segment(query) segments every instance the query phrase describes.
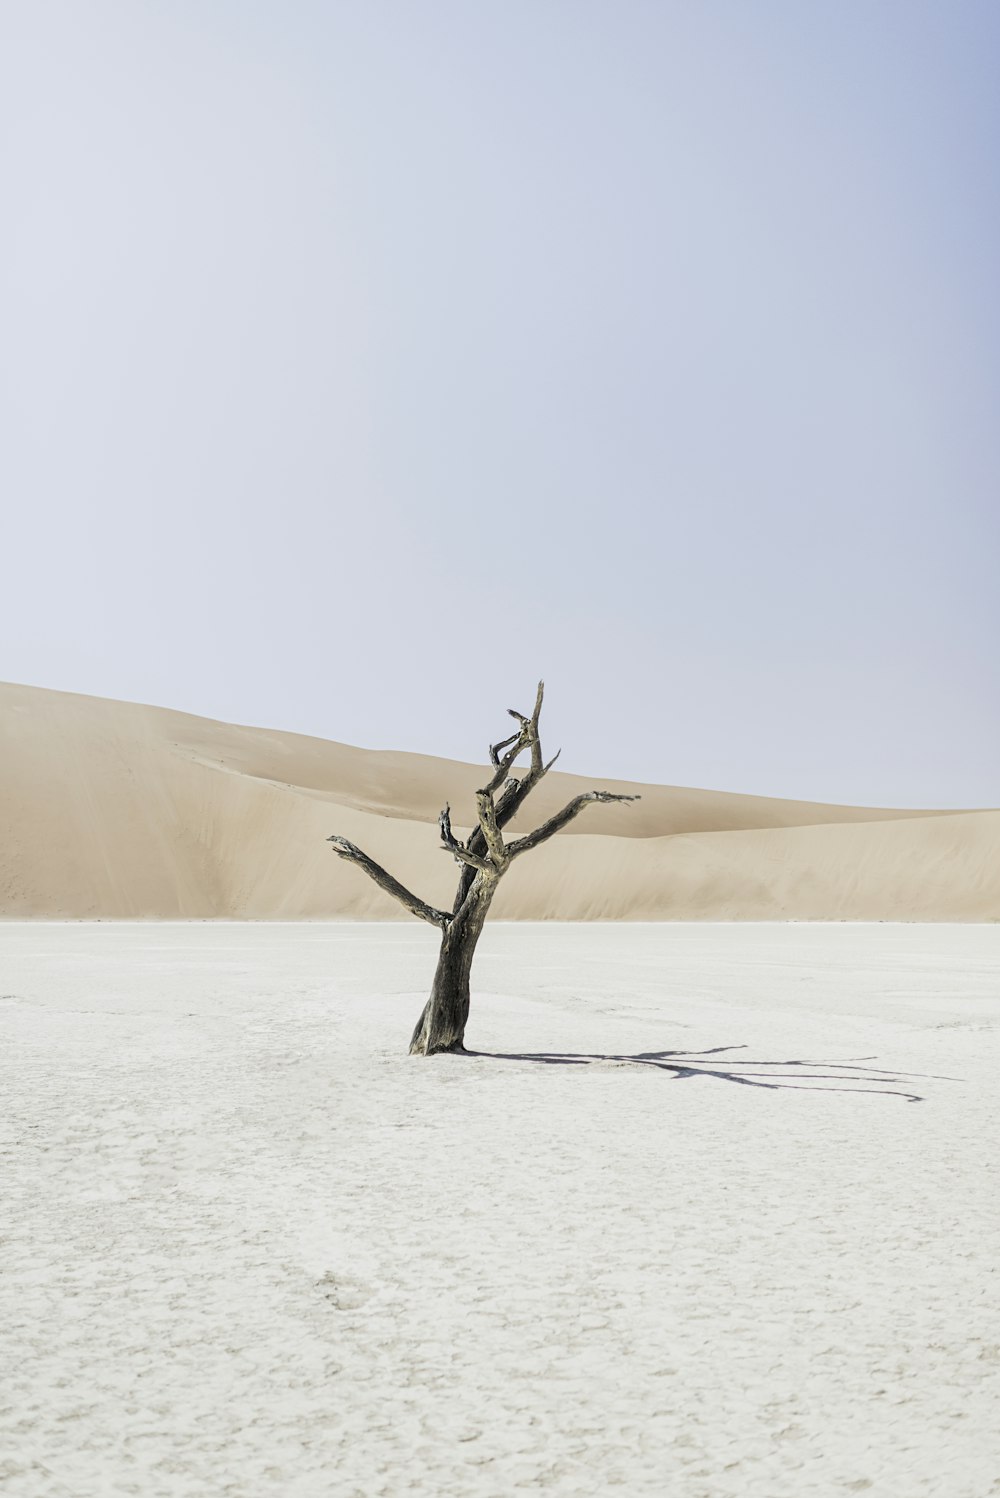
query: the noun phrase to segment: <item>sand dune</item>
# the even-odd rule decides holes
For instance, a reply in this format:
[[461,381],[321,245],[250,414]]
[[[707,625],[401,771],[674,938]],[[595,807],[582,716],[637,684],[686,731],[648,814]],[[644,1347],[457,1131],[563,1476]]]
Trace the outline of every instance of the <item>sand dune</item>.
[[[455,867],[439,850],[434,822],[443,803],[450,800],[457,824],[468,817],[483,768],[406,753],[368,751],[290,733],[229,725],[163,709],[14,685],[0,685],[0,914],[19,917],[107,917],[396,918],[404,913],[356,870],[333,857],[324,840],[334,830],[355,840],[428,899],[448,901]],[[494,909],[498,917],[529,919],[736,919],[993,920],[1000,917],[1000,811],[935,812],[845,807],[667,786],[640,786],[552,773],[527,806],[539,821],[580,790],[597,785],[642,791],[636,806],[589,809],[561,836],[515,866],[502,884]]]

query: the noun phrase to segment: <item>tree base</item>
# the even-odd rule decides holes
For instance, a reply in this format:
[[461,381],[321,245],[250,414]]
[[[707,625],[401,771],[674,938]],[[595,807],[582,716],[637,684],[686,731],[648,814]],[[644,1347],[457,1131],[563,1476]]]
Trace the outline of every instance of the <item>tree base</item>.
[[456,1042],[452,1044],[441,1044],[428,1047],[416,1042],[410,1045],[409,1054],[413,1056],[427,1056],[453,1054],[470,1054],[461,1042]]

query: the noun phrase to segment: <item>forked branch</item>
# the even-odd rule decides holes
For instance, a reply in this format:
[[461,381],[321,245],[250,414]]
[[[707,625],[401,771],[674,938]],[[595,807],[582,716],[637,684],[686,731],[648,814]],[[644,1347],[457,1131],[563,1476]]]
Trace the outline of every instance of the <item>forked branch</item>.
[[[494,766],[494,774],[489,782],[477,796],[487,796],[492,806],[492,817],[496,824],[497,838],[492,844],[483,823],[484,810],[480,809],[478,827],[474,829],[466,844],[467,852],[481,856],[490,852],[496,868],[494,847],[503,846],[503,869],[509,865],[509,848],[502,842],[502,829],[513,819],[523,802],[559,757],[558,753],[547,763],[543,761],[539,730],[539,721],[544,695],[544,682],[539,681],[534,707],[530,718],[514,709],[507,710],[521,725],[518,733],[490,747],[490,759]],[[471,892],[476,867],[467,860],[452,910],[457,915]],[[529,747],[531,752],[531,762],[526,772],[519,778],[510,774],[517,759]]]
[[500,768],[500,751],[515,743],[520,737],[520,733],[515,733],[506,739],[489,746],[489,752],[491,761],[494,767]]
[[472,868],[483,871],[491,871],[493,866],[488,859],[475,852],[473,852],[455,837],[452,830],[450,818],[450,806],[446,805],[439,817],[439,824],[443,847],[459,861]]
[[444,930],[452,919],[450,913],[443,912],[428,904],[410,891],[354,844],[342,836],[334,835],[326,839],[331,843],[336,854],[360,867],[377,885],[395,898],[414,915]]

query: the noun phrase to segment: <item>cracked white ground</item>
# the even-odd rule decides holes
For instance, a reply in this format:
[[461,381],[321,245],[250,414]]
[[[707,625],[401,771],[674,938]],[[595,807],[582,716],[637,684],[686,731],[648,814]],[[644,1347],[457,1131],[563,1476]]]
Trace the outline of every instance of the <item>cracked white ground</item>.
[[231,1498],[624,1493],[709,1498],[857,1493],[975,1498],[1000,1490],[1000,1343],[996,1163],[1000,926],[492,925],[477,957],[468,1044],[500,1055],[411,1059],[405,1051],[434,967],[435,932],[409,924],[6,923],[0,930],[3,1109],[1,1485],[6,1498]]

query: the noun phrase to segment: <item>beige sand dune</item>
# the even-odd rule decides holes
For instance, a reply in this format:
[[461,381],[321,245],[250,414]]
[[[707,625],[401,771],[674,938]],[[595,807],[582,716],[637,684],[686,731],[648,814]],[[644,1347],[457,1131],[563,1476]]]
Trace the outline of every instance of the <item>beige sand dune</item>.
[[[334,830],[353,839],[429,900],[446,901],[454,884],[454,864],[439,850],[435,824],[441,805],[450,800],[457,824],[468,817],[483,768],[406,753],[363,750],[295,734],[224,724],[164,709],[15,685],[0,685],[0,914],[18,917],[408,918],[358,871],[333,857],[324,840]],[[564,834],[512,868],[493,907],[499,917],[527,919],[738,919],[993,920],[1000,917],[1000,811],[935,812],[846,807],[668,786],[640,786],[552,773],[527,806],[540,821],[581,788],[639,789],[639,804],[589,809]]]

